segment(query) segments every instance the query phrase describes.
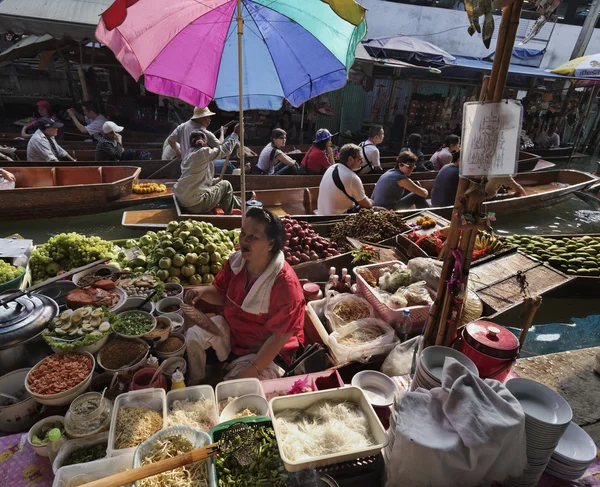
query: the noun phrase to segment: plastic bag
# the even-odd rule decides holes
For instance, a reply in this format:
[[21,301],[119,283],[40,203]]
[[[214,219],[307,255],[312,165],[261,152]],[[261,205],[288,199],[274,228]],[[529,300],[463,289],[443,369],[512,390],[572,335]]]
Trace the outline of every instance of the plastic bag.
[[[340,328],[344,327],[350,323],[359,319],[375,317],[375,311],[369,302],[365,298],[352,294],[340,293],[329,295],[325,305],[324,312],[329,328],[328,332],[333,332]],[[348,305],[345,309],[335,309],[340,303],[344,303]],[[351,317],[346,320],[346,313]]]
[[426,281],[420,281],[409,285],[406,289],[404,296],[407,301],[409,307],[416,306],[431,305],[433,301],[427,288]]
[[[335,331],[329,336],[328,345],[332,352],[338,360],[345,362],[356,361],[361,361],[366,362],[371,357],[375,355],[386,354],[392,349],[397,341],[394,329],[381,319],[375,318],[368,318],[355,321]],[[368,339],[370,333],[380,333],[375,339]],[[356,344],[347,343],[348,338],[355,338]]]
[[432,289],[437,289],[441,274],[443,262],[430,258],[419,257],[411,259],[408,263],[408,267],[411,272],[411,278],[412,282],[425,281],[428,287]]
[[402,343],[397,344],[395,347],[386,358],[381,368],[381,372],[391,377],[410,374],[415,350],[421,337],[417,336]]
[[396,264],[389,268],[381,269],[378,281],[379,287],[381,290],[392,293],[396,292],[400,287],[407,286],[411,281],[411,272],[404,265]]

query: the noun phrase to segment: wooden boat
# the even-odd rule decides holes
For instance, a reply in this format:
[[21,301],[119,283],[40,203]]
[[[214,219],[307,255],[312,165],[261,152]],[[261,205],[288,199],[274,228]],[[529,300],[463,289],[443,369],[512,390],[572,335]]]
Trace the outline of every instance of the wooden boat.
[[537,155],[546,160],[559,160],[568,159],[572,155],[574,151],[574,146],[569,147],[547,148],[537,148],[533,149]]
[[124,166],[95,166],[79,167],[18,167],[10,169],[16,178],[16,188],[0,191],[0,220],[9,220],[29,218],[41,218],[98,213],[115,209],[172,197],[172,187],[164,193],[132,194],[132,185],[138,178],[140,171],[138,167]]
[[[599,179],[590,174],[573,170],[553,171],[516,174],[515,180],[527,189],[528,195],[516,198],[513,192],[497,197],[485,203],[486,211],[493,212],[497,215],[503,215],[538,209],[554,205],[570,197],[573,192],[585,190]],[[298,219],[311,222],[334,222],[345,218],[347,214],[337,215],[318,215],[314,213],[319,191],[318,187],[272,190],[257,191],[257,199],[267,208],[279,215],[289,214]],[[187,219],[208,221],[220,228],[227,229],[239,228],[242,217],[233,215],[197,215],[188,213],[175,201],[175,210],[158,210],[134,212],[125,212],[121,224],[128,228],[164,228],[169,221]],[[448,218],[451,212],[451,207],[429,209],[437,214]],[[426,189],[431,190],[433,184],[432,180],[420,181]],[[364,186],[367,196],[371,194],[374,185],[368,184]],[[399,210],[399,214],[412,214],[415,210]]]
[[[79,159],[85,161],[94,161],[95,159],[95,149],[93,149],[88,147],[84,149],[79,149],[65,148],[65,150],[71,154],[74,158]],[[149,148],[142,150],[146,150],[150,153],[153,160],[156,159],[160,160],[162,157],[162,149],[155,149]],[[16,154],[17,158],[22,161],[27,161],[27,152],[25,149],[17,149]],[[129,163],[129,161],[117,161],[122,164],[125,163]],[[29,161],[37,164],[37,161]],[[127,146],[126,149],[131,147]],[[95,161],[97,163],[100,161]]]
[[[95,144],[91,141],[89,135],[86,140],[90,140],[89,142],[58,139],[59,145],[67,150],[84,150],[94,148]],[[128,148],[132,148],[137,150],[146,149],[160,149],[162,150],[164,139],[152,142],[137,142],[124,137],[125,144]],[[0,138],[0,147],[2,145],[16,148],[22,150],[26,149],[29,139],[17,138]]]

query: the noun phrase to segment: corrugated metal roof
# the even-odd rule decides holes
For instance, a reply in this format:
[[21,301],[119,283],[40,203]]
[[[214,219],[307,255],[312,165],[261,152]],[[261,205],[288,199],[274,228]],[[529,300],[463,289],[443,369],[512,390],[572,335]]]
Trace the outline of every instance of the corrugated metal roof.
[[57,39],[70,38],[78,41],[85,39],[95,39],[95,30],[98,23],[100,14],[110,6],[114,0],[4,0],[0,2],[0,33],[12,32],[19,34],[30,34],[42,36],[48,34]]

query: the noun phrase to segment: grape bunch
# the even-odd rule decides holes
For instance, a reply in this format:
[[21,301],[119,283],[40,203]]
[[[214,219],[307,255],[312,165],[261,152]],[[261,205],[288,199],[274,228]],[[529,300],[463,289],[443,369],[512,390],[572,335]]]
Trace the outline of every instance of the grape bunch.
[[30,266],[34,283],[56,276],[59,272],[73,269],[106,257],[114,258],[115,249],[113,244],[96,236],[88,237],[72,232],[59,234],[49,239],[47,243],[36,247],[32,252],[30,260]]
[[5,261],[0,259],[0,285],[13,280],[20,276],[24,271],[23,267],[14,266],[10,264]]

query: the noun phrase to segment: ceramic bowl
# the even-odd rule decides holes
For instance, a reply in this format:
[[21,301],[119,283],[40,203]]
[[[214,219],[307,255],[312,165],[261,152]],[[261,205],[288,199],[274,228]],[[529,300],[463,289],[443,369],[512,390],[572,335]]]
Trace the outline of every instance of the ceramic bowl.
[[548,387],[540,383],[530,379],[520,378],[515,378],[506,382],[506,387],[520,403],[526,415],[532,418],[542,425],[550,426],[552,429],[569,424],[572,419],[572,411],[567,401],[557,393]]
[[145,353],[141,356],[140,360],[133,364],[128,366],[117,369],[110,369],[102,364],[102,350],[100,350],[97,356],[98,365],[103,369],[108,372],[113,373],[118,372],[125,375],[129,374],[144,366],[146,362],[147,357],[149,353],[150,349],[149,345],[142,339],[137,338],[130,341],[138,342],[143,344],[145,348]]
[[268,409],[268,404],[265,398],[256,394],[251,394],[239,397],[235,399],[225,407],[221,413],[219,421],[223,422],[231,420],[238,414],[245,409],[255,410],[257,412],[257,416],[264,416],[268,415],[269,407]]
[[156,318],[149,313],[144,311],[138,310],[131,310],[118,313],[117,319],[121,319],[128,316],[138,314],[140,314],[152,320],[152,327],[147,331],[141,334],[133,335],[127,335],[121,332],[119,332],[116,326],[113,326],[114,333],[124,338],[138,338],[142,337],[151,332],[156,328],[157,323]]
[[[4,406],[0,406],[0,431],[11,433],[19,432],[31,427],[38,418],[42,406],[36,403],[33,397],[25,389],[24,382],[31,368],[23,368],[11,372],[1,377],[0,378],[0,391],[13,395],[24,392],[24,394],[17,403]],[[7,400],[4,398],[0,398],[0,404]]]
[[[60,422],[63,426],[64,431],[64,416],[54,415],[56,416],[50,416],[39,421],[32,426],[27,434],[27,442],[36,454],[43,457],[48,457],[49,455],[48,450],[47,452],[46,444],[42,445],[35,445],[30,441],[33,435],[39,435],[43,426],[47,423],[52,422]],[[66,433],[63,432],[63,438]]]
[[[183,312],[181,308],[183,301],[181,298],[173,297],[167,297],[167,298],[160,299],[156,305],[156,315],[162,315],[168,313],[174,313],[183,316]],[[166,307],[167,308],[174,305],[178,306],[178,311],[166,311]]]
[[374,406],[389,406],[393,404],[395,392],[398,390],[395,384],[387,375],[377,371],[366,370],[355,374],[351,381],[351,385],[362,389],[370,403]]
[[177,290],[177,294],[175,294],[165,297],[173,297],[178,298],[183,300],[184,289],[182,285],[177,283],[171,283],[167,282],[166,284],[165,282],[165,291],[173,292]]
[[186,346],[186,339],[184,334],[176,332],[172,332],[169,337],[177,337],[184,341],[182,347],[175,351],[168,352],[160,351],[160,347],[164,342],[159,343],[154,349],[152,353],[158,358],[162,360],[173,357],[181,357],[185,354]]
[[160,316],[169,318],[171,321],[171,327],[172,331],[182,331],[184,324],[184,318],[180,315],[176,313],[164,313],[166,314],[161,314]]
[[[119,313],[127,311],[132,311],[137,309],[137,307],[147,298],[137,297],[128,297],[121,307],[118,310]],[[155,310],[155,303],[152,301],[148,301],[140,310],[148,313],[153,314]]]
[[462,353],[454,349],[443,346],[430,346],[423,350],[420,357],[420,363],[427,373],[428,373],[441,382],[443,368],[446,357],[450,357],[455,359],[462,364],[478,377],[479,373],[477,367],[474,362]]

